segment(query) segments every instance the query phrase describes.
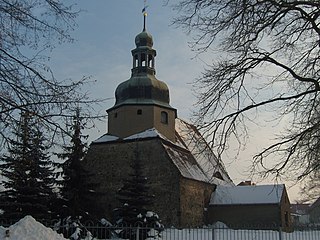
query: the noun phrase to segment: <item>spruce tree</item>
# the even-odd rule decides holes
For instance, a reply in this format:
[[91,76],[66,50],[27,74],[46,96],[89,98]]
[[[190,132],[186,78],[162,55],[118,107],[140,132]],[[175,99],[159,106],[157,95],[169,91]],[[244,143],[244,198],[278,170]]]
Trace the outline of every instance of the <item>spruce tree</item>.
[[46,141],[40,128],[36,121],[29,112],[23,112],[21,116],[20,124],[14,133],[16,140],[10,140],[8,150],[0,159],[1,163],[0,165],[1,173],[4,178],[3,183],[5,190],[0,193],[0,207],[3,211],[2,217],[8,219],[17,220],[27,215],[31,215],[39,221],[50,219],[52,207],[51,204],[55,197],[53,190],[55,180],[54,173],[53,164],[48,154],[48,147]]
[[[154,202],[154,196],[150,194],[150,189],[148,179],[143,173],[143,169],[139,155],[138,149],[136,149],[134,157],[131,166],[132,171],[127,178],[123,180],[123,187],[119,190],[117,198],[122,205],[120,208],[116,209],[118,213],[118,217],[117,222],[122,222],[129,225],[133,225],[138,222],[142,222],[146,223],[147,219],[146,218],[150,217],[149,209],[151,208]],[[151,222],[148,223],[151,224]]]
[[98,185],[98,184],[87,182],[91,175],[83,166],[81,162],[85,156],[87,148],[87,144],[83,141],[88,138],[81,133],[84,128],[83,120],[80,116],[80,109],[77,109],[72,126],[70,127],[72,136],[70,145],[64,147],[64,152],[57,156],[65,161],[60,164],[62,171],[61,173],[62,179],[59,183],[60,187],[60,197],[59,206],[60,210],[59,214],[61,218],[71,217],[71,219],[76,219],[83,218],[92,220],[98,213],[98,208],[95,202],[96,191],[94,190]]
[[123,222],[127,224],[132,225],[141,220],[138,216],[143,215],[147,212],[147,208],[153,203],[153,197],[149,193],[149,188],[147,178],[143,175],[142,170],[141,162],[138,156],[138,154],[136,151],[135,157],[131,165],[132,171],[128,178],[123,180],[123,187],[119,190],[118,195],[118,199],[122,206],[119,210],[121,211],[120,214]]
[[[116,225],[121,226],[131,226],[133,227],[138,226],[143,228],[139,230],[139,239],[147,239],[150,235],[149,228],[156,228],[155,234],[159,236],[161,231],[163,230],[163,226],[160,222],[159,216],[154,212],[150,210],[154,202],[154,196],[150,194],[150,189],[148,179],[143,173],[143,167],[139,155],[139,151],[137,146],[135,153],[132,163],[130,166],[133,172],[129,174],[128,178],[123,180],[123,187],[119,190],[117,198],[122,205],[120,208],[115,209],[115,213],[117,216]],[[137,231],[132,231],[128,229],[124,229],[118,234],[123,238],[137,239]]]

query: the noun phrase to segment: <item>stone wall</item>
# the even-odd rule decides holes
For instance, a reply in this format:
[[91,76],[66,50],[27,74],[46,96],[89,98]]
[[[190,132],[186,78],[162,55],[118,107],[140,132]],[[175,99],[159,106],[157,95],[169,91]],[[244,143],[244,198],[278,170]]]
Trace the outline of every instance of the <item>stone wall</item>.
[[292,225],[291,210],[291,206],[286,189],[284,189],[281,199],[280,204],[281,223],[281,225],[284,231],[291,231],[292,229]]
[[181,178],[180,190],[181,198],[180,203],[181,201],[181,226],[193,227],[204,226],[205,222],[206,211],[210,200],[210,197],[214,188],[212,185],[205,183],[189,179]]
[[180,174],[167,155],[159,138],[146,140],[132,141],[92,144],[89,149],[87,156],[83,163],[90,172],[94,173],[93,177],[90,181],[98,182],[102,185],[96,190],[106,194],[100,198],[100,203],[104,210],[101,216],[111,219],[113,209],[120,206],[116,198],[116,193],[122,186],[123,179],[128,177],[128,173],[132,171],[130,165],[136,150],[139,152],[139,157],[144,167],[144,175],[148,177],[150,185],[150,190],[155,196],[155,203],[153,208],[159,215],[163,222],[169,225],[177,225],[181,222],[179,219],[180,215],[179,211],[180,207]]

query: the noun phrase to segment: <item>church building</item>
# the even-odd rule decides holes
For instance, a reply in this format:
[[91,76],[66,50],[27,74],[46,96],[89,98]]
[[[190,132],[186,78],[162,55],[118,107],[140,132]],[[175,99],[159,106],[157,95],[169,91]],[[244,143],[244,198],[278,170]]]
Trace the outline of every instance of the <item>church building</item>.
[[111,219],[113,209],[120,206],[115,194],[123,186],[123,179],[127,178],[131,171],[130,165],[138,152],[139,159],[143,166],[143,174],[148,177],[150,190],[155,197],[155,202],[151,209],[157,213],[165,226],[188,227],[202,226],[206,221],[207,210],[212,193],[218,185],[232,186],[234,185],[221,161],[215,155],[196,127],[177,117],[177,110],[170,105],[169,89],[166,83],[157,79],[155,67],[156,51],[153,47],[153,38],[146,30],[144,21],[143,31],[136,36],[135,41],[136,48],[132,50],[132,66],[130,79],[119,84],[115,92],[116,104],[107,110],[108,116],[108,132],[90,144],[86,159],[82,162],[90,172],[94,173],[92,181],[100,183],[99,191],[106,193],[99,200],[104,212],[103,216]]

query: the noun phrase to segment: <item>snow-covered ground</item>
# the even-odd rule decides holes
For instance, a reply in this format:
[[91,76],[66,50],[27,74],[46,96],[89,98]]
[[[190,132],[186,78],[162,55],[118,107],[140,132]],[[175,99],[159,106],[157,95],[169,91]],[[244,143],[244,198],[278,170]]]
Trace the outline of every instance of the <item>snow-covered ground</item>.
[[[281,239],[278,231],[263,230],[256,231],[250,230],[213,229],[207,229],[185,229],[181,230],[173,229],[167,229],[162,234],[162,238],[157,239],[170,240],[254,240],[252,239],[261,240],[308,240],[320,240],[320,231],[296,231],[292,233],[281,233]],[[51,229],[44,226],[30,216],[27,216],[8,228],[0,227],[0,239],[3,240],[66,240],[62,235],[58,234]]]
[[12,225],[8,228],[3,228],[5,227],[0,226],[0,239],[7,240],[65,240],[65,238],[61,235],[49,228],[47,228],[43,225],[35,220],[34,218],[30,216],[26,216],[18,222]]

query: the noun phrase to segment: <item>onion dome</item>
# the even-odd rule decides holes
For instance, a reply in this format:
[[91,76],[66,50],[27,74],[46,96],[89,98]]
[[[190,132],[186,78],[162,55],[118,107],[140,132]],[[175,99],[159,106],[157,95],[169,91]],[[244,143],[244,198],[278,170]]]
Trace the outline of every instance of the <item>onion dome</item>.
[[153,40],[152,35],[147,32],[146,31],[145,29],[135,37],[135,43],[137,48],[146,46],[152,48],[153,46]]
[[148,75],[133,76],[128,80],[120,84],[117,88],[115,94],[116,98],[116,102],[115,107],[118,105],[129,104],[150,104],[159,105],[165,107],[170,107],[169,102],[170,102],[169,95],[169,90],[167,86],[164,82],[157,80],[154,75]]

